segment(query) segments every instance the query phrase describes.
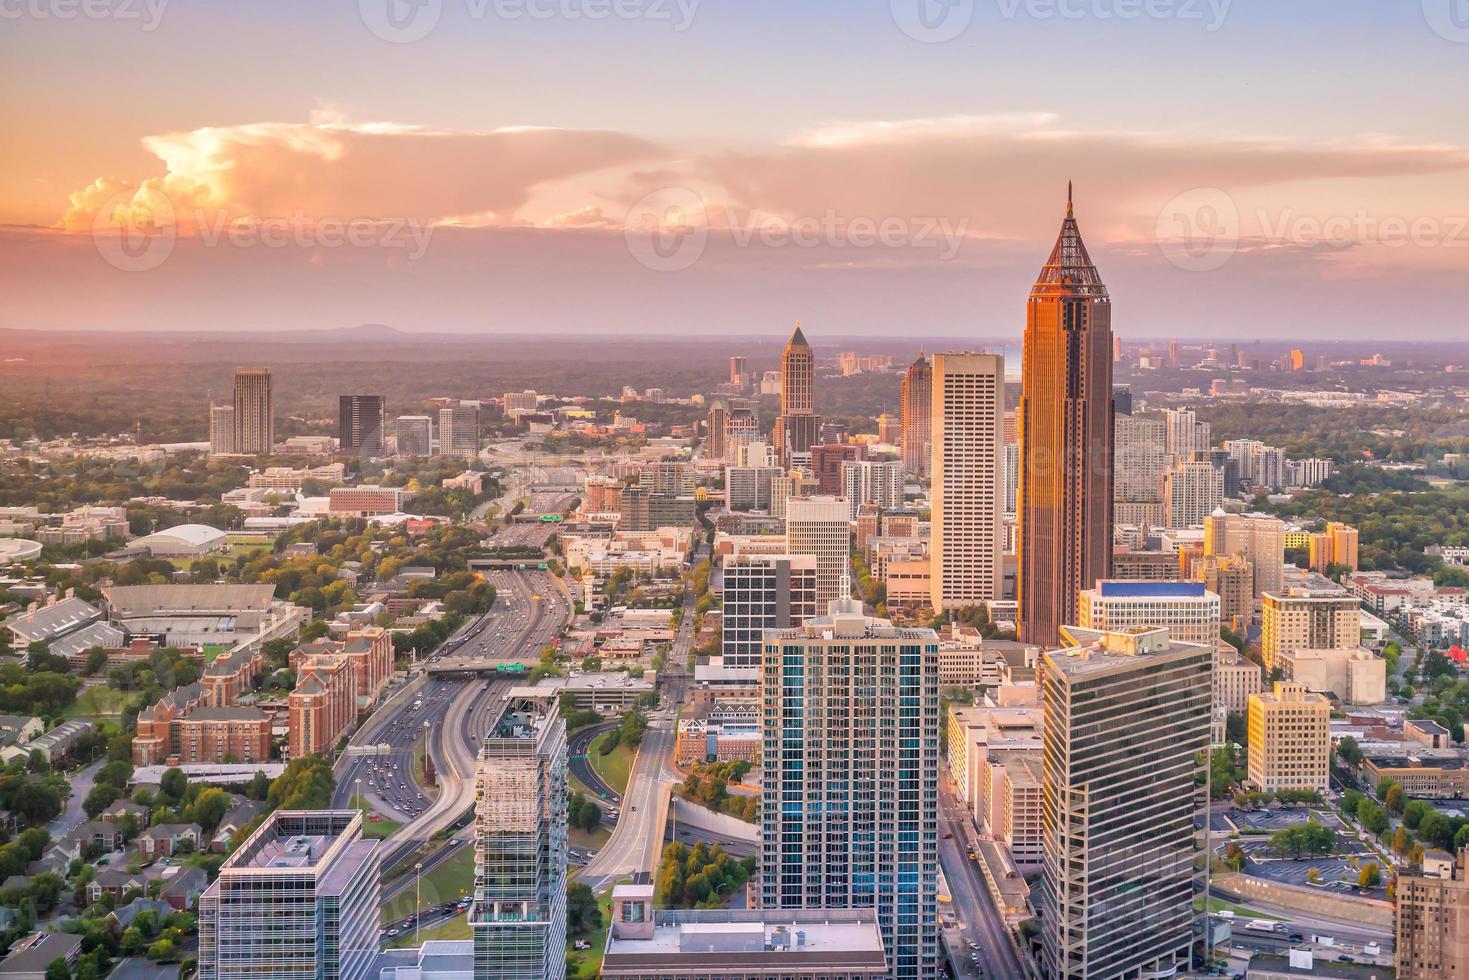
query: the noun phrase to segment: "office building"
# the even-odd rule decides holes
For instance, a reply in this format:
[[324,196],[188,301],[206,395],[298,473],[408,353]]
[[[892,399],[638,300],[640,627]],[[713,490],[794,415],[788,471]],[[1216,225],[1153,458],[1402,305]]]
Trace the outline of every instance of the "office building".
[[1174,642],[1213,646],[1218,641],[1220,628],[1220,597],[1204,588],[1203,583],[1194,581],[1146,581],[1102,580],[1093,588],[1080,592],[1078,608],[1081,628],[1103,632],[1121,632],[1136,628],[1167,627]]
[[901,447],[902,439],[902,429],[900,420],[885,412],[879,414],[876,420],[876,432],[878,442],[883,445]]
[[722,653],[724,667],[748,669],[752,674],[759,669],[764,630],[789,629],[818,614],[817,595],[817,559],[812,555],[762,554],[732,554],[723,558]]
[[475,887],[469,917],[474,939],[474,980],[561,980],[566,972],[567,819],[567,755],[565,721],[560,717],[557,691],[517,687],[482,744],[477,765],[477,797],[475,823]]
[[1281,594],[1266,592],[1262,597],[1261,651],[1266,669],[1272,672],[1277,665],[1284,669],[1283,658],[1298,650],[1318,650],[1356,647],[1360,642],[1360,599],[1341,590],[1319,590],[1293,588]]
[[1196,460],[1177,460],[1165,474],[1163,496],[1167,527],[1180,529],[1201,526],[1206,518],[1219,508],[1223,499],[1223,475],[1211,462]]
[[843,487],[842,492],[848,502],[850,518],[855,519],[862,505],[873,504],[883,510],[897,510],[902,508],[904,502],[902,466],[896,462],[857,460],[842,463],[841,468]]
[[1193,934],[1194,822],[1202,802],[1195,786],[1196,756],[1210,746],[1212,646],[1175,643],[1166,629],[1103,633],[1063,626],[1064,648],[1043,654],[1040,664],[1044,725],[1042,808],[1045,856],[1041,890],[1043,976],[1050,978],[1164,977],[1187,966]]
[[780,377],[781,413],[775,424],[773,440],[784,461],[789,462],[792,453],[808,452],[820,439],[821,418],[814,413],[814,357],[798,323],[782,354]]
[[1074,217],[1069,188],[1066,212],[1058,239],[1029,296],[1023,349],[1022,386],[1019,413],[1021,438],[1020,527],[1017,584],[1021,640],[1044,645],[1057,643],[1062,623],[1074,623],[1077,592],[1108,576],[1112,531],[1112,332],[1109,294],[1087,252]]
[[762,662],[764,728],[760,907],[769,915],[785,909],[874,909],[881,927],[892,978],[928,978],[938,975],[937,866],[939,746],[938,640],[933,630],[894,628],[888,621],[865,616],[858,601],[832,603],[828,613],[791,630],[772,630],[765,635]]
[[339,400],[339,416],[338,441],[339,451],[345,455],[355,455],[376,458],[386,455],[386,426],[385,403],[382,395],[340,395]]
[[742,389],[748,387],[749,379],[749,374],[747,366],[747,358],[740,356],[731,356],[729,363],[729,375],[728,380],[729,384],[738,386]]
[[523,414],[536,412],[539,405],[539,394],[533,390],[525,390],[520,392],[507,392],[503,394],[501,401],[504,414],[513,417]]
[[1254,596],[1258,597],[1265,592],[1279,592],[1283,587],[1285,539],[1285,523],[1278,518],[1261,514],[1230,514],[1217,510],[1204,519],[1204,555],[1241,555],[1251,564],[1254,574]]
[[788,473],[774,478],[771,482],[770,516],[785,519],[787,504],[790,500],[807,498],[820,493],[820,484],[809,470],[793,470]]
[[234,398],[235,452],[247,455],[265,455],[270,453],[274,445],[274,424],[271,374],[268,368],[237,368],[234,375]]
[[209,438],[210,442],[210,454],[215,455],[229,455],[237,453],[235,411],[233,405],[212,405],[210,409]]
[[362,837],[363,814],[355,810],[337,811],[274,811],[221,865],[217,878],[198,900],[199,980],[322,980],[365,980],[376,957],[379,944],[380,842]]
[[932,604],[935,611],[966,607],[1003,598],[1003,462],[1004,364],[1001,355],[953,352],[934,355],[932,368],[931,457],[932,530],[930,547]]
[[1283,790],[1304,790],[1325,793],[1328,787],[1330,744],[1330,702],[1323,695],[1308,691],[1304,685],[1292,682],[1275,682],[1272,692],[1250,695],[1248,706],[1247,727],[1248,742],[1247,771],[1249,782],[1261,792],[1271,793]]
[[725,502],[727,510],[736,511],[770,510],[772,481],[782,476],[784,472],[780,466],[727,466],[725,473]]
[[810,454],[810,470],[818,482],[820,493],[828,495],[839,495],[843,493],[844,487],[843,465],[847,463],[861,460],[863,456],[863,446],[852,443],[829,443],[812,447]]
[[480,411],[477,403],[461,404],[457,406],[441,408],[439,412],[439,435],[437,454],[472,459],[478,457],[480,441]]
[[1358,571],[1359,561],[1358,530],[1339,522],[1327,522],[1324,531],[1311,535],[1309,548],[1310,568],[1324,574],[1330,566],[1343,566],[1350,571]]
[[912,475],[926,475],[930,464],[930,422],[932,407],[932,370],[928,359],[921,354],[908,369],[902,382],[900,411],[902,427],[902,461],[904,470]]
[[400,416],[395,420],[396,454],[402,457],[426,457],[432,455],[432,420],[429,416],[415,415]]
[[1395,964],[1397,980],[1438,980],[1469,975],[1469,846],[1452,856],[1442,852],[1429,852],[1420,866],[1399,870],[1395,894],[1396,918]]
[[721,460],[725,458],[726,448],[726,432],[729,416],[729,404],[721,399],[714,399],[710,403],[706,417],[704,455],[708,459]]
[[742,447],[753,442],[764,441],[764,434],[761,429],[758,417],[749,407],[731,407],[726,420],[723,458],[732,463],[739,463],[739,452]]
[[1276,662],[1285,680],[1294,681],[1312,691],[1333,694],[1342,705],[1375,705],[1386,701],[1386,662],[1372,651],[1356,646],[1338,649],[1299,649],[1279,655]]
[[843,600],[851,595],[850,568],[850,528],[847,503],[843,498],[823,495],[802,499],[788,500],[786,504],[786,530],[787,546],[790,554],[815,556],[817,564],[817,610],[826,609],[832,601]]

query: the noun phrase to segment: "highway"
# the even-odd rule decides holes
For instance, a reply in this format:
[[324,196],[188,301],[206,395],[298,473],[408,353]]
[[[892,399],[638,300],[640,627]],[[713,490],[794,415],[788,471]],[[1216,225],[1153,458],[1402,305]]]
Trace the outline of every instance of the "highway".
[[[1008,928],[988,889],[978,865],[968,857],[967,850],[973,831],[967,810],[954,794],[947,772],[940,783],[939,860],[953,900],[952,908],[960,924],[963,938],[976,945],[985,978],[1018,978],[1026,975],[1015,949],[1009,939]],[[954,949],[960,977],[976,975],[969,960],[970,949]]]
[[664,802],[672,787],[682,781],[673,765],[677,706],[682,704],[688,683],[687,660],[693,641],[692,623],[694,618],[691,597],[686,593],[683,619],[668,656],[660,683],[668,710],[665,717],[651,719],[639,749],[627,790],[622,799],[619,819],[609,840],[578,876],[595,890],[638,871],[655,871],[666,835],[666,825],[659,818],[664,812]]

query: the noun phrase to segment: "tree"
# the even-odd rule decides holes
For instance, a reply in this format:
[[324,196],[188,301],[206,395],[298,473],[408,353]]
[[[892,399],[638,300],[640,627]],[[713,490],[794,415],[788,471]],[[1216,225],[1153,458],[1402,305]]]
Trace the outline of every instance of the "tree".
[[571,937],[580,938],[590,935],[602,926],[602,916],[596,895],[589,886],[580,882],[572,882],[567,889],[567,927]]
[[167,939],[160,939],[147,948],[147,958],[157,961],[166,961],[172,959],[175,955],[175,946],[173,942]]
[[1362,867],[1358,877],[1358,882],[1361,887],[1375,887],[1379,885],[1381,880],[1380,872],[1378,866],[1375,862],[1370,862]]
[[1406,854],[1412,844],[1412,838],[1406,827],[1401,825],[1395,829],[1392,839],[1392,847],[1395,853],[1402,855]]
[[1355,768],[1361,763],[1363,756],[1360,748],[1355,739],[1350,736],[1344,736],[1337,745],[1337,756],[1350,767]]
[[146,940],[141,931],[135,927],[130,927],[123,932],[120,941],[120,951],[127,956],[134,956],[144,951]]
[[1366,829],[1375,835],[1379,835],[1386,830],[1389,825],[1389,816],[1384,808],[1370,799],[1364,798],[1358,806],[1357,811],[1358,822]]
[[1387,810],[1394,815],[1402,815],[1408,798],[1400,785],[1394,784],[1389,789],[1384,798]]
[[57,957],[49,962],[45,971],[45,980],[71,980],[71,970],[66,957]]
[[1402,816],[1403,822],[1409,830],[1414,830],[1418,828],[1423,817],[1433,811],[1433,807],[1427,801],[1414,799],[1405,804]]
[[188,783],[186,774],[180,768],[168,768],[162,775],[160,782],[160,794],[174,804],[180,803],[187,789]]

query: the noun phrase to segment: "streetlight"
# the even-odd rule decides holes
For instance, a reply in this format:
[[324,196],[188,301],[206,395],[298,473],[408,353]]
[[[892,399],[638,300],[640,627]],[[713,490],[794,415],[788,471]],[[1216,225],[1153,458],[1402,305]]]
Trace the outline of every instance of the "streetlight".
[[360,811],[362,809],[361,786],[362,779],[360,777],[355,779],[356,792],[357,796],[357,807]]
[[422,863],[415,863],[415,891],[416,895],[415,910],[415,944],[422,946],[419,937],[421,926],[421,919],[422,915],[421,904],[421,873]]

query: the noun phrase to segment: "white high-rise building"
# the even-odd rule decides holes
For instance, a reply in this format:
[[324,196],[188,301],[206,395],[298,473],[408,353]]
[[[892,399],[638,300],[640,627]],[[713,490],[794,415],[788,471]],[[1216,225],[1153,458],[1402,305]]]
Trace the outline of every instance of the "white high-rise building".
[[1139,415],[1115,415],[1114,420],[1114,501],[1139,503],[1160,501],[1163,481],[1171,461],[1168,446],[1168,428],[1166,420],[1159,416]]
[[1209,422],[1199,422],[1193,409],[1165,409],[1167,432],[1167,450],[1176,457],[1186,457],[1194,452],[1210,449],[1211,435]]
[[1003,524],[1005,479],[1002,443],[1004,418],[1004,365],[1002,355],[952,352],[934,355],[932,368],[931,457],[932,496],[931,573],[932,604],[936,610],[964,607],[1003,598],[1002,587],[1004,541]]
[[939,975],[937,876],[939,749],[939,653],[937,636],[931,629],[897,628],[887,621],[865,616],[859,602],[847,599],[799,628],[767,632],[762,651],[763,746],[762,847],[760,905],[762,909],[875,908],[893,980],[926,980]]
[[1187,967],[1193,935],[1194,823],[1203,802],[1195,783],[1196,757],[1210,746],[1213,646],[1174,643],[1167,629],[1106,633],[1062,626],[1063,649],[1044,654],[1038,667],[1044,713],[1042,807],[1044,866],[1041,888],[1043,975],[1054,980],[1167,977]]
[[210,442],[210,451],[212,455],[231,455],[237,452],[236,443],[235,408],[231,405],[211,405],[209,438]]
[[789,552],[793,555],[811,555],[817,559],[817,609],[826,609],[832,601],[847,599],[851,594],[850,565],[850,526],[847,501],[843,497],[819,495],[801,499],[791,499],[786,502],[786,535]]
[[771,482],[785,473],[780,466],[751,466],[728,466],[725,473],[725,490],[726,508],[731,511],[771,510]]
[[849,518],[855,519],[862,505],[875,504],[885,511],[901,509],[904,502],[902,465],[897,462],[859,460],[843,462],[841,466],[844,491],[849,507]]
[[1178,460],[1169,470],[1165,478],[1164,501],[1167,525],[1171,528],[1187,528],[1201,526],[1206,518],[1219,508],[1223,500],[1223,474],[1212,463],[1204,460]]

